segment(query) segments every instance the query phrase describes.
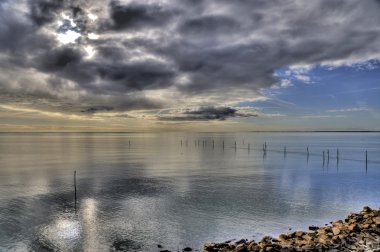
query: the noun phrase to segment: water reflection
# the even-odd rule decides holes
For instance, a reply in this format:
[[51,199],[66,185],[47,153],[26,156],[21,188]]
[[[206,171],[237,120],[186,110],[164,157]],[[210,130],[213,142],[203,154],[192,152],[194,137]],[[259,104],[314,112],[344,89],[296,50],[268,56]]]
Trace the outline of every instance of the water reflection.
[[52,222],[52,223],[45,226],[40,227],[36,235],[36,243],[33,245],[51,251],[55,251],[59,250],[63,248],[68,251],[73,250],[76,248],[79,242],[82,230],[79,221],[74,219],[73,217],[67,216],[66,218],[60,217]]
[[[186,246],[198,247],[205,241],[221,241],[234,238],[258,236],[285,232],[290,228],[304,228],[311,224],[322,225],[332,218],[337,218],[368,204],[376,207],[380,202],[377,192],[380,188],[380,169],[371,169],[379,163],[373,163],[368,171],[372,176],[366,176],[363,162],[355,162],[347,159],[360,159],[357,149],[369,149],[371,156],[379,156],[380,135],[343,135],[332,140],[330,135],[251,134],[34,134],[16,135],[0,134],[0,250],[63,251],[67,250],[92,251],[157,251],[157,244],[163,244],[165,249],[177,250]],[[325,173],[321,168],[326,166],[322,152],[335,147],[339,143],[338,172]],[[78,212],[74,211],[73,170],[77,170]],[[329,166],[329,157],[326,161]]]

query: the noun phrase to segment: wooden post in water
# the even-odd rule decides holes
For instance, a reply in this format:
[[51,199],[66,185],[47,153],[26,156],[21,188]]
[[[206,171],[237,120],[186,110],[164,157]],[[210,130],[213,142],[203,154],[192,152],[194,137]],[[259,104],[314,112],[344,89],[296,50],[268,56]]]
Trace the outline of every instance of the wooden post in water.
[[307,155],[309,155],[309,148],[307,146]]
[[235,147],[234,145],[235,149],[235,153],[236,151],[236,140],[235,143]]
[[325,151],[323,151],[323,167],[325,163]]
[[368,164],[368,154],[366,149],[365,156],[366,166],[366,170],[367,172]]
[[77,199],[77,195],[76,180],[76,169],[74,172],[74,191],[75,205],[75,210],[76,212]]
[[224,143],[224,139],[222,145],[224,151],[225,144]]
[[250,144],[248,144],[248,153],[250,150]]
[[336,157],[338,161],[339,157],[339,149],[337,147],[337,157]]
[[329,167],[329,148],[327,151],[327,167]]

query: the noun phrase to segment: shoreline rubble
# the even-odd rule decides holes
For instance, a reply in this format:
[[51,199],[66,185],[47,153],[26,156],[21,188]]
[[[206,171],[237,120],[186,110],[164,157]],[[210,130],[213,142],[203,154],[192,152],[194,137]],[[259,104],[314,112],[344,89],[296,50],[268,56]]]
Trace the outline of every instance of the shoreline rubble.
[[242,239],[233,243],[230,241],[219,243],[205,243],[202,251],[209,252],[294,252],[303,251],[307,252],[318,251],[365,251],[380,252],[380,210],[374,210],[367,206],[358,213],[353,213],[349,215],[343,220],[333,221],[328,225],[323,227],[309,226],[309,232],[301,231],[296,231],[282,234],[277,238],[267,236],[263,237],[261,241],[257,242],[250,240]]

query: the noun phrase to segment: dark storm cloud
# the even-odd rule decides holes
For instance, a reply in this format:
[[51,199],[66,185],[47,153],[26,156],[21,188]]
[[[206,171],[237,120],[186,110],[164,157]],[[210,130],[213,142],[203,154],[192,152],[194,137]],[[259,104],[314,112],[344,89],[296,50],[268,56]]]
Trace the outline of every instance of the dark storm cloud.
[[118,30],[127,29],[136,29],[150,27],[158,27],[166,24],[174,13],[173,12],[163,8],[162,6],[155,4],[144,4],[140,2],[142,1],[132,3],[128,5],[124,5],[119,2],[121,1],[111,1],[110,8],[110,17],[112,21],[112,24],[110,28]]
[[257,114],[247,113],[239,113],[237,109],[228,107],[214,107],[208,106],[210,107],[202,107],[195,110],[189,110],[184,112],[180,115],[168,116],[159,117],[160,120],[169,121],[200,121],[221,120],[225,120],[231,117],[257,117]]
[[170,86],[173,82],[174,72],[169,68],[164,65],[150,62],[146,62],[143,64],[131,64],[109,65],[99,66],[98,73],[101,78],[114,84],[124,88],[124,90],[141,90],[163,88]]
[[30,9],[31,11],[30,16],[33,22],[40,26],[54,21],[56,17],[57,13],[57,11],[62,9],[64,6],[64,1],[60,0],[53,1],[43,0],[37,0],[35,1],[30,1]]
[[82,52],[72,47],[60,47],[54,50],[50,51],[49,51],[40,58],[38,60],[41,65],[41,69],[43,69],[47,71],[51,71],[60,70],[65,68],[71,65],[78,64],[82,59]]
[[[63,104],[69,103],[73,111],[99,112],[90,108],[112,107],[114,111],[169,107],[179,103],[180,97],[186,97],[190,100],[195,97],[205,97],[205,103],[198,100],[197,106],[208,105],[207,97],[216,97],[225,103],[213,104],[217,107],[204,107],[198,111],[191,111],[181,116],[196,120],[220,120],[238,116],[238,111],[220,109],[220,105],[235,101],[232,94],[238,91],[247,95],[244,99],[254,98],[249,95],[259,93],[261,89],[271,87],[279,82],[275,74],[278,69],[296,65],[309,65],[325,63],[346,64],[380,57],[380,31],[378,27],[380,20],[380,5],[378,1],[330,0],[305,1],[291,0],[278,1],[250,0],[229,1],[225,0],[183,1],[149,1],[51,0],[28,0],[12,1],[0,1],[0,81],[2,96],[13,97],[17,93],[17,101],[29,100],[33,97],[47,97],[50,104],[56,104],[49,109],[65,111]],[[57,40],[55,35],[76,32],[83,35],[73,43],[64,45]],[[178,97],[155,97],[145,94],[153,90],[168,90],[178,92]],[[97,40],[88,38],[90,33],[96,33],[101,37]],[[91,46],[95,53],[91,58],[86,51]],[[89,20],[89,13],[98,16],[96,20]],[[185,101],[179,104],[187,105]]]
[[80,0],[30,0],[28,2],[30,9],[30,19],[38,26],[43,26],[52,23],[58,19],[59,19],[61,14],[65,12],[71,14],[72,18],[77,21],[77,24],[84,28],[84,24],[82,18],[84,18],[82,9],[80,5],[84,2]]
[[218,16],[206,16],[200,17],[193,19],[187,20],[182,24],[180,25],[179,30],[181,33],[193,35],[208,36],[215,35],[232,32],[235,29],[239,29],[239,24],[233,19],[228,17],[222,16]]

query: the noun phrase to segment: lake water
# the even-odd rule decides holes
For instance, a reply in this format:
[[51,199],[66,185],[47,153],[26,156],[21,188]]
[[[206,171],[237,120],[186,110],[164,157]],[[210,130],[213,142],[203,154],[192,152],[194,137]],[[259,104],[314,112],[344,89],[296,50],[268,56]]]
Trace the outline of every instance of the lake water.
[[[177,133],[145,134],[57,134],[24,134],[0,134],[0,251],[158,251],[157,244],[161,244],[165,249],[178,251],[187,246],[200,249],[204,242],[228,240],[234,238],[260,239],[263,235],[277,235],[292,229],[307,230],[309,225],[323,225],[331,220],[343,218],[351,211],[358,211],[365,205],[380,207],[380,133],[374,133],[205,133],[189,134]],[[75,211],[73,176],[75,169],[77,173],[77,207]],[[366,149],[368,153],[368,165],[364,162]],[[263,152],[263,145],[266,141],[267,151]],[[339,160],[335,157],[339,147]],[[325,150],[325,162],[322,154]]]

